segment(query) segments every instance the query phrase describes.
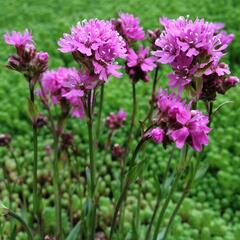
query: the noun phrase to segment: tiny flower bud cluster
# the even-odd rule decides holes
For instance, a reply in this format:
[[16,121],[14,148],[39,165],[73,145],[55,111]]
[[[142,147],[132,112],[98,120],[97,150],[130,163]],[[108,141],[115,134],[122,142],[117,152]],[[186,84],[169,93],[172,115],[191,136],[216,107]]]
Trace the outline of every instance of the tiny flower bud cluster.
[[7,44],[15,46],[16,50],[16,55],[13,55],[8,58],[8,62],[7,67],[16,71],[23,73],[26,78],[27,78],[29,82],[31,79],[38,78],[41,74],[47,70],[48,66],[48,53],[44,52],[37,52],[33,41],[32,36],[28,30],[24,30],[26,31],[22,34],[19,32],[13,31],[10,35],[7,31],[4,36],[5,41]]
[[113,112],[108,115],[110,116],[107,116],[106,121],[106,125],[109,129],[114,130],[118,129],[122,127],[124,122],[125,121],[127,116],[124,110],[120,109],[118,113],[113,113]]

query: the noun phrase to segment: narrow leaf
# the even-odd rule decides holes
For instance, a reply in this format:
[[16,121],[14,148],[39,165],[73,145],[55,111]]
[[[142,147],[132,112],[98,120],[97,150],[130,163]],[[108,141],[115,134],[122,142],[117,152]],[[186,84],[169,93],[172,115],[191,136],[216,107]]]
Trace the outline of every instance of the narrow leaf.
[[67,240],[77,240],[79,236],[80,232],[80,220],[74,227],[71,231],[66,239]]

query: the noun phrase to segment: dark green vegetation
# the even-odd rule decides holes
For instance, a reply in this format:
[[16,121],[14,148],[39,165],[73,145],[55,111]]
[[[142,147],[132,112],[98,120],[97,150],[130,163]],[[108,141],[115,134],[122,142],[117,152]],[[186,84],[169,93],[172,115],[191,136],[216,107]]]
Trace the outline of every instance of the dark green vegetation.
[[[86,1],[80,0],[44,0],[40,1],[28,0],[0,0],[0,35],[2,36],[5,31],[31,29],[39,50],[48,51],[50,56],[50,68],[66,65],[70,66],[75,65],[70,57],[63,56],[57,49],[57,41],[63,32],[68,32],[71,25],[86,18],[112,18],[120,11],[130,12],[141,18],[141,22],[145,29],[158,27],[158,16],[176,17],[189,14],[191,18],[202,17],[210,21],[216,21],[225,22],[227,32],[232,32],[237,35],[225,60],[230,63],[234,74],[238,75],[240,62],[240,4],[239,0],[200,1],[190,0],[186,1],[150,0],[146,1],[140,0],[103,1],[93,0]],[[199,181],[198,185],[193,187],[188,199],[185,201],[172,229],[170,239],[178,240],[199,239],[204,240],[213,239],[236,240],[240,239],[240,192],[239,188],[240,178],[240,102],[239,97],[240,91],[239,87],[228,92],[227,96],[218,98],[218,104],[231,99],[233,104],[226,105],[219,113],[214,120],[210,143],[204,161],[210,163],[209,171],[205,177]],[[22,164],[21,175],[21,184],[17,184],[13,189],[12,200],[10,204],[2,172],[0,186],[0,199],[14,210],[22,211],[23,216],[29,220],[32,207],[32,196],[31,192],[32,170],[31,128],[27,108],[27,101],[28,91],[26,82],[21,76],[4,68],[10,49],[0,39],[0,132],[13,134],[13,144],[18,160]],[[86,124],[77,120],[71,120],[68,125],[69,130],[74,129],[76,142],[80,150],[80,154],[76,161],[72,158],[73,177],[71,181],[68,175],[66,157],[62,156],[61,164],[62,168],[61,177],[62,204],[65,209],[63,220],[66,234],[70,230],[71,224],[67,216],[69,209],[69,196],[73,196],[71,207],[75,224],[84,199],[79,198],[83,193],[85,182],[83,175],[87,161],[87,148],[85,144],[87,139]],[[103,221],[99,222],[99,231],[106,231],[112,216],[114,190],[119,186],[119,163],[112,161],[110,155],[100,152],[97,167],[100,177],[99,181],[100,211]],[[152,175],[159,175],[163,171],[167,160],[162,148],[150,144],[146,150],[146,156],[149,161],[149,173],[143,177],[142,187],[145,193],[143,197],[141,215],[142,231],[145,231],[144,223],[148,223],[155,203],[156,192]],[[43,204],[46,233],[52,234],[55,223],[53,203],[53,193],[51,173],[51,160],[44,149],[46,144],[51,144],[47,129],[43,129],[40,134],[40,144],[39,178],[45,200]],[[104,107],[105,116],[109,111],[116,111],[122,106],[130,115],[131,105],[130,82],[126,76],[121,79],[111,79],[106,87],[106,97]],[[137,87],[138,95],[138,116],[140,120],[144,115],[151,84],[139,83]],[[0,156],[1,167],[8,171],[11,179],[15,182],[17,174],[14,161],[5,149],[0,149]],[[0,220],[0,239],[9,239],[10,222]],[[137,186],[136,184],[129,195],[127,202],[129,208],[134,208],[136,204]],[[117,144],[123,142],[125,130],[118,132],[114,140]],[[127,213],[125,226],[126,230],[130,229],[132,216]],[[169,69],[163,69],[161,76],[161,83],[166,82],[166,74]],[[26,239],[25,233],[20,233],[18,239]],[[178,199],[179,195],[175,193],[174,200]]]

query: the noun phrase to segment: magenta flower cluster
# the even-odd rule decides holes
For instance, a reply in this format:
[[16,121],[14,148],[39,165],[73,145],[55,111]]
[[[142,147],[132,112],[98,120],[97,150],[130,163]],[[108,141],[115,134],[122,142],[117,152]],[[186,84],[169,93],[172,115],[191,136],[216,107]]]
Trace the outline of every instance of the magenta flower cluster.
[[158,110],[156,123],[158,127],[152,129],[148,132],[146,136],[151,138],[154,142],[159,143],[167,144],[171,142],[175,142],[177,148],[182,148],[186,143],[190,145],[194,150],[198,151],[202,151],[202,145],[208,145],[209,139],[208,134],[211,130],[208,126],[209,121],[208,116],[203,114],[197,110],[191,110],[191,104],[188,105],[173,93],[169,95],[166,89],[164,92],[160,89],[159,91],[157,103]]
[[127,117],[127,116],[126,112],[122,109],[121,109],[117,112],[119,113],[115,113],[111,112],[106,118],[106,126],[111,130],[115,130],[121,128]]
[[36,80],[41,74],[47,70],[48,66],[48,53],[44,52],[37,52],[36,49],[35,45],[33,41],[32,36],[28,30],[24,30],[26,31],[22,34],[19,32],[13,31],[10,35],[7,31],[4,36],[4,39],[7,44],[15,46],[16,50],[16,55],[11,55],[8,59],[8,63],[7,67],[8,67],[13,70],[23,73],[25,77],[26,77],[28,81],[35,79]]
[[45,105],[48,104],[49,106],[49,98],[53,104],[59,104],[63,107],[72,107],[71,113],[73,117],[82,118],[84,117],[84,110],[82,98],[84,97],[85,90],[92,88],[92,82],[90,77],[82,72],[78,71],[74,68],[67,68],[61,67],[55,70],[45,72],[40,80],[41,85],[41,89],[39,93],[40,96]]
[[60,46],[59,50],[64,53],[72,53],[75,60],[81,64],[84,69],[92,75],[96,75],[100,81],[101,80],[106,81],[109,76],[112,75],[116,77],[120,77],[121,73],[117,71],[121,68],[116,61],[119,58],[125,58],[126,54],[125,42],[119,34],[114,28],[111,22],[102,20],[92,19],[92,20],[80,22],[74,27],[71,28],[71,34],[65,34],[58,42],[59,46]]
[[140,21],[138,18],[134,17],[134,15],[126,13],[120,13],[118,19],[113,21],[114,24],[116,29],[123,37],[126,41],[128,43],[134,42],[135,41],[144,40],[144,31],[142,27],[140,25]]
[[190,85],[192,86],[197,85],[196,81],[200,81],[199,79],[207,72],[209,68],[216,69],[220,60],[223,56],[228,45],[232,42],[234,35],[232,34],[228,35],[225,31],[221,31],[222,25],[218,24],[209,23],[202,19],[197,19],[193,21],[180,16],[177,20],[172,20],[165,18],[161,18],[160,23],[164,26],[164,30],[156,41],[155,44],[158,49],[153,53],[158,58],[158,62],[164,64],[170,64],[174,72],[168,75],[170,80],[169,85],[173,88],[177,87],[180,93],[186,85]]
[[142,46],[141,45],[136,53],[131,47],[128,51],[127,59],[126,64],[126,71],[127,73],[134,82],[136,82],[140,80],[147,82],[150,80],[148,73],[153,70],[156,66],[154,62],[155,62],[156,58],[153,56],[149,56],[149,49]]

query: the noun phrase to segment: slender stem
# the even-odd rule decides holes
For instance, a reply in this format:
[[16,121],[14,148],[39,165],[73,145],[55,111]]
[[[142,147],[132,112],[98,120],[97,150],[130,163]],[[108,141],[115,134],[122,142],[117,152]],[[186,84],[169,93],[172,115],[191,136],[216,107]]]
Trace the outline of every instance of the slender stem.
[[153,240],[156,240],[159,232],[160,227],[164,217],[166,211],[173,194],[175,191],[177,187],[178,182],[185,167],[185,163],[187,155],[187,146],[184,146],[184,147],[181,152],[181,159],[176,171],[176,176],[173,183],[170,191],[162,207],[161,211],[157,220],[157,221],[153,237]]
[[28,235],[28,239],[31,240],[33,240],[34,239],[31,231],[26,222],[18,215],[9,209],[7,209],[7,211],[6,215],[8,215],[15,219],[23,226],[26,231]]
[[132,135],[135,122],[137,106],[136,95],[136,83],[132,82],[132,101],[133,99],[132,105],[132,109],[131,120],[130,127],[128,133],[126,145],[126,154],[124,155],[127,155],[129,151],[130,146],[132,141]]
[[[39,226],[40,228],[40,232],[41,236],[43,236],[43,232],[42,219],[41,212],[39,208],[39,204],[40,198],[39,200],[37,185],[38,181],[37,177],[38,167],[38,131],[35,117],[37,116],[32,116],[32,121],[33,141],[33,147],[34,151],[33,156],[33,209],[34,215],[38,221]],[[31,104],[34,106],[35,102],[34,88],[35,86],[34,79],[33,79],[29,81],[29,91]]]
[[103,107],[104,95],[104,84],[102,84],[100,90],[100,95],[98,115],[96,130],[96,138],[99,143],[99,140],[101,132],[101,120]]
[[[126,197],[127,192],[131,183],[131,182],[128,175],[127,177],[124,185],[120,196],[117,202],[114,213],[113,218],[111,223],[110,240],[112,239],[114,231],[116,226],[118,213]],[[143,146],[146,141],[146,139],[144,138],[142,138],[136,147],[131,160],[130,163],[130,170],[134,165],[134,163],[137,156]]]
[[136,231],[138,235],[136,236],[139,237],[139,232],[140,222],[141,224],[140,220],[140,216],[141,204],[141,190],[142,186],[141,179],[139,179],[138,184],[138,189],[137,204],[136,219]]
[[[144,239],[149,240],[150,240],[151,231],[153,224],[154,221],[158,211],[163,196],[161,191],[159,191],[158,194],[156,204],[154,208],[153,214],[151,220],[146,234],[146,238]],[[171,163],[173,156],[173,154],[175,149],[174,146],[170,154],[167,165],[163,178],[162,186],[163,184],[163,187],[165,183],[167,178]]]
[[92,109],[92,92],[90,91],[88,95],[87,104],[87,112],[88,116],[87,120],[88,132],[89,142],[88,140],[89,148],[90,168],[90,195],[92,202],[92,208],[90,216],[90,220],[89,224],[90,224],[89,228],[91,229],[91,233],[90,238],[92,240],[94,239],[95,231],[95,201],[94,196],[96,180],[96,171],[95,152],[95,143],[93,137],[93,128]]
[[190,189],[193,178],[194,177],[191,177],[188,182],[185,188],[182,193],[181,197],[178,202],[170,218],[168,223],[162,240],[168,239],[167,238],[167,236],[170,228],[174,220],[176,215],[184,200],[189,191],[189,189]]
[[160,67],[158,64],[155,70],[153,82],[151,95],[150,106],[149,110],[143,122],[147,121],[148,119],[150,122],[154,108],[154,106],[156,99],[156,90],[158,77],[159,67]]
[[89,146],[89,151],[90,165],[91,185],[90,187],[91,191],[91,197],[95,196],[94,195],[95,181],[95,171],[96,173],[95,158],[94,144],[93,135],[93,123],[91,107],[91,91],[88,96],[88,118],[87,122],[88,128]]
[[210,127],[212,122],[212,118],[213,108],[213,101],[210,101],[209,106],[209,114],[208,112],[209,117],[209,121],[208,126]]
[[57,133],[55,131],[54,136],[54,150],[53,169],[53,177],[54,187],[55,203],[55,207],[56,225],[56,233],[57,239],[61,240],[62,238],[62,228],[61,209],[61,199],[59,185],[59,169],[58,165],[59,149],[59,137]]
[[71,190],[72,182],[72,173],[71,175],[72,169],[72,162],[71,155],[68,149],[65,151],[67,152],[68,164],[69,184],[68,188],[69,200],[68,198],[69,207],[68,205],[69,210],[70,220],[71,226],[73,226],[73,217],[72,202],[72,188]]

